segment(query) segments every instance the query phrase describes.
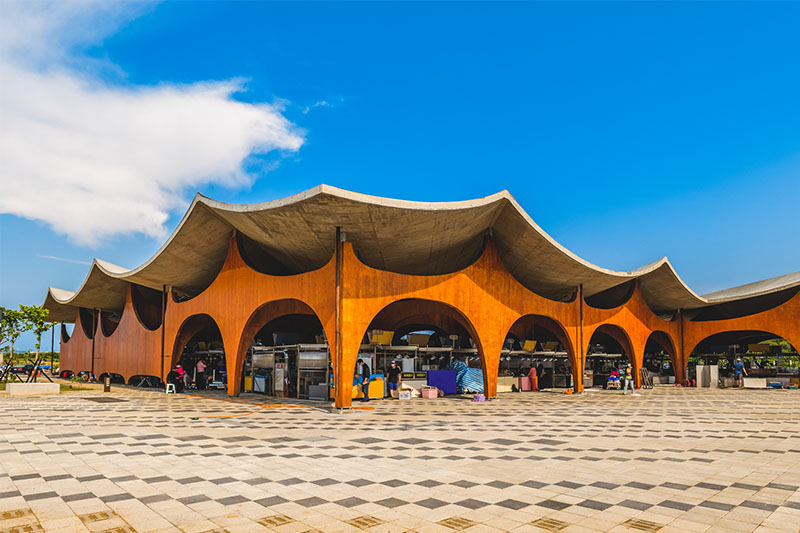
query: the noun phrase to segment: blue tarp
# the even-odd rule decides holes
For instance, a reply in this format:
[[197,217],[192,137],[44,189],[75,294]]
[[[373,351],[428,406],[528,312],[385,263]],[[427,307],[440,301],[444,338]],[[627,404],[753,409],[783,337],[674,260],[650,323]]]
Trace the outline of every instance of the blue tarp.
[[464,362],[455,360],[450,367],[456,371],[456,380],[459,393],[473,392],[484,393],[484,383],[482,370],[468,367]]

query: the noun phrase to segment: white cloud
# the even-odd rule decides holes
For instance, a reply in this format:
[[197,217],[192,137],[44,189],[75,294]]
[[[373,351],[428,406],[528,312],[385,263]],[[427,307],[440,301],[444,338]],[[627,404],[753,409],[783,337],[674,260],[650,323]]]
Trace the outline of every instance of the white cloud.
[[231,96],[244,88],[240,80],[140,87],[104,82],[97,73],[114,65],[99,65],[80,54],[80,48],[96,42],[148,6],[129,2],[94,2],[16,3],[3,1],[0,19],[0,79],[4,80],[0,100],[0,212],[46,222],[55,230],[83,244],[93,244],[110,235],[137,233],[163,239],[168,214],[185,203],[186,190],[210,183],[243,186],[255,179],[242,167],[252,154],[298,150],[304,141],[303,133],[280,113],[282,104],[249,104],[236,101]]
[[302,113],[304,114],[308,114],[311,109],[319,107],[330,107],[332,104],[325,100],[320,100],[308,106],[306,106],[302,109]]

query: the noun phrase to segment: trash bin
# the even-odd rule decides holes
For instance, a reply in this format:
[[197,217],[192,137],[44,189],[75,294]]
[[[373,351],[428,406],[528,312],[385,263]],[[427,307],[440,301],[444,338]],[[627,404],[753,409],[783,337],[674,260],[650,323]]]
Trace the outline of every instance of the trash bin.
[[104,379],[104,387],[103,391],[106,392],[111,392],[111,380],[110,376],[105,376]]

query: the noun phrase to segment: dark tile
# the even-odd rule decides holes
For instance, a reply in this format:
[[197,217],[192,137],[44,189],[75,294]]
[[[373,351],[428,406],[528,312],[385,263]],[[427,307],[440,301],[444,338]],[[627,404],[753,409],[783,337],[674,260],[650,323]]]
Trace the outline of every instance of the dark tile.
[[649,490],[655,487],[655,485],[648,484],[639,482],[632,482],[625,484],[625,486],[636,488],[644,490]]
[[117,483],[135,480],[136,480],[140,479],[133,475],[126,475],[128,476],[124,476],[115,478],[110,478],[110,481]]
[[710,501],[704,501],[699,504],[700,507],[704,507],[718,510],[729,511],[736,506],[720,502]]
[[375,483],[373,482],[368,480],[361,478],[363,479],[358,479],[346,482],[346,484],[348,484],[356,487],[360,487],[370,485]]
[[627,499],[615,505],[617,505],[628,508],[639,510],[641,511],[646,510],[652,507],[652,504]]
[[295,503],[301,505],[305,507],[313,507],[327,503],[328,501],[318,497],[314,496],[300,500],[297,500],[292,503]]
[[584,486],[583,484],[576,483],[568,481],[562,481],[555,484],[557,486],[573,489],[575,489],[580,488]]
[[301,479],[297,478],[289,478],[284,480],[278,481],[276,482],[284,486],[288,486],[305,483],[305,481]]
[[528,488],[538,489],[549,485],[548,484],[532,480],[531,480],[520,483],[521,486],[530,487]]
[[612,490],[617,488],[621,485],[616,484],[598,481],[598,482],[591,483],[590,486],[591,486],[608,490]]
[[442,441],[444,443],[460,445],[471,444],[475,443],[477,441],[459,438],[452,438]]
[[166,476],[157,476],[159,477],[155,477],[143,479],[143,481],[149,484],[157,483],[161,482],[170,481],[172,479]]
[[219,440],[227,442],[240,442],[244,441],[257,440],[253,437],[247,436],[232,436],[228,437],[224,437],[219,439]]
[[607,509],[613,505],[606,503],[588,499],[576,504],[579,506],[601,511]]
[[163,501],[171,500],[172,498],[165,494],[155,494],[157,495],[152,495],[140,498],[137,500],[147,505],[154,503],[157,503]]
[[421,444],[431,442],[431,441],[425,439],[415,438],[403,438],[405,439],[400,439],[396,441],[402,443],[412,445]]
[[415,502],[413,502],[417,505],[430,509],[435,509],[446,505],[449,503],[433,498],[429,498]]
[[679,490],[685,490],[689,488],[691,486],[678,483],[666,482],[660,485],[660,486],[672,489]]
[[50,492],[46,492],[38,493],[34,494],[24,495],[25,501],[34,501],[39,500],[60,497],[57,493],[53,491],[48,491]]
[[507,508],[514,510],[518,510],[529,506],[530,504],[516,500],[512,499],[508,499],[501,501],[494,504],[495,505]]
[[106,496],[100,497],[101,501],[105,503],[109,503],[131,499],[135,499],[133,495],[126,493],[117,494]]
[[464,480],[453,482],[449,484],[456,486],[463,488],[468,488],[473,487],[479,485],[479,483],[475,483],[470,481]]
[[656,505],[663,507],[675,509],[685,511],[692,509],[695,505],[685,503],[683,502],[679,502],[671,500],[665,500]]
[[545,500],[535,504],[535,505],[555,510],[563,510],[571,505],[566,503],[553,500]]
[[511,483],[505,482],[500,480],[496,480],[489,483],[487,483],[484,485],[491,487],[500,489],[504,489],[514,485]]
[[490,504],[479,500],[471,499],[466,499],[459,502],[455,502],[454,505],[458,505],[472,510],[477,510]]
[[745,507],[762,510],[769,511],[775,511],[779,506],[775,505],[762,502],[750,501],[745,501],[740,504],[740,506]]
[[97,496],[90,492],[85,492],[83,493],[73,494],[61,496],[61,499],[65,502],[79,501],[82,500],[96,498]]
[[347,508],[351,508],[366,503],[370,503],[365,500],[355,497],[350,497],[338,501],[332,502]]
[[791,485],[775,483],[769,483],[765,487],[776,489],[794,492],[800,490],[800,487],[795,485]]
[[234,505],[240,503],[244,503],[250,500],[244,496],[238,495],[231,496],[215,500],[219,503],[226,506],[230,505]]
[[385,482],[380,482],[380,484],[394,488],[402,486],[408,485],[408,482],[401,481],[396,479],[392,479],[394,480],[383,481]]
[[443,484],[443,483],[438,481],[432,480],[426,480],[418,482],[414,484],[429,488],[439,486]]
[[395,508],[410,503],[405,501],[392,497],[373,502],[384,507],[391,508]]
[[279,496],[272,496],[256,500],[255,502],[265,507],[269,507],[281,504],[289,501]]
[[204,479],[197,476],[186,477],[188,478],[176,479],[175,481],[180,484],[185,485],[192,484],[205,481]]
[[18,490],[14,490],[12,491],[0,492],[0,500],[1,500],[14,497],[21,496],[21,494]]
[[507,439],[506,439],[499,438],[491,440],[485,442],[496,444],[503,446],[509,446],[522,443],[519,441]]
[[185,505],[189,505],[203,502],[211,500],[211,498],[205,495],[195,495],[176,499],[181,503]]
[[38,478],[40,477],[40,474],[36,473],[32,473],[28,474],[14,475],[10,476],[11,480],[16,481],[31,479]]
[[329,486],[334,484],[338,484],[339,482],[330,478],[326,478],[310,482],[318,486]]
[[762,487],[760,486],[749,484],[742,483],[738,482],[734,482],[731,486],[737,488],[756,491],[760,490]]
[[712,490],[721,491],[727,488],[728,487],[724,485],[703,482],[695,484],[695,487],[703,488],[705,489]]

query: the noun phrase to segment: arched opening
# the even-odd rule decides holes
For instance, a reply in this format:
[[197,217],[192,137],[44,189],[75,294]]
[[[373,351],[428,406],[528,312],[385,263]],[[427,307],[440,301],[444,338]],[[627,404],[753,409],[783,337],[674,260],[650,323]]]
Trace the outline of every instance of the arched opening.
[[114,313],[106,311],[100,311],[100,328],[104,337],[110,337],[114,332],[120,323],[121,317],[119,313]]
[[237,384],[237,391],[254,392],[272,396],[303,399],[324,400],[329,399],[330,357],[325,332],[320,320],[312,308],[300,300],[286,299],[267,303],[258,308],[248,320],[240,340],[236,366],[241,369],[242,380]]
[[645,345],[643,359],[643,368],[646,369],[654,385],[667,385],[675,383],[676,375],[676,352],[674,344],[671,338],[666,332],[660,331],[654,331],[648,338]]
[[74,330],[74,324],[70,324],[62,323],[61,326],[61,340],[62,344],[68,343]]
[[110,372],[101,373],[98,377],[98,382],[103,383],[106,376],[110,377],[111,383],[116,384],[125,385],[126,381],[122,375],[117,373]]
[[686,371],[688,383],[696,386],[725,387],[733,387],[736,383],[736,371],[735,364],[739,359],[743,363],[746,376],[744,387],[760,388],[789,386],[793,383],[797,384],[800,379],[800,357],[795,346],[782,337],[770,332],[758,330],[739,330],[722,332],[706,337],[694,347],[688,358]]
[[163,388],[164,386],[159,377],[155,376],[145,375],[133,375],[128,381],[128,385],[143,388]]
[[[510,391],[518,387],[522,390],[534,389],[534,383],[530,380],[532,367],[536,373],[536,389],[561,388],[572,388],[576,380],[572,369],[576,369],[574,349],[565,329],[557,320],[541,315],[527,315],[518,319],[512,326],[507,335],[499,366],[498,391]],[[527,383],[524,378],[530,378]]]
[[[446,394],[484,392],[487,388],[484,353],[472,323],[458,310],[442,302],[422,299],[403,299],[387,305],[373,318],[364,335],[358,357],[368,365],[373,376],[369,391],[370,397],[383,397],[387,395],[386,379],[393,360],[401,371],[403,388],[410,391],[413,396],[421,396],[425,387],[435,386]],[[353,387],[354,399],[362,394],[360,387]]]
[[586,361],[584,373],[584,386],[593,388],[614,389],[621,388],[621,382],[625,375],[625,368],[629,362],[632,366],[632,375],[635,385],[639,384],[638,366],[635,359],[631,341],[623,329],[618,326],[609,324],[602,324],[596,328],[590,339],[586,357]]
[[[188,388],[203,389],[207,388],[222,389],[227,385],[227,370],[223,340],[219,329],[214,319],[206,314],[198,314],[187,318],[180,327],[173,346],[171,368],[178,364],[183,367],[185,374],[185,383]],[[197,365],[198,361],[202,361],[206,368],[202,376],[198,376]]]
[[140,285],[131,284],[131,296],[132,306],[139,321],[146,329],[153,331],[159,328],[162,322],[162,301],[163,293]]
[[80,308],[79,311],[80,321],[83,333],[89,340],[93,339],[94,333],[96,331],[95,318],[95,311],[90,309]]

